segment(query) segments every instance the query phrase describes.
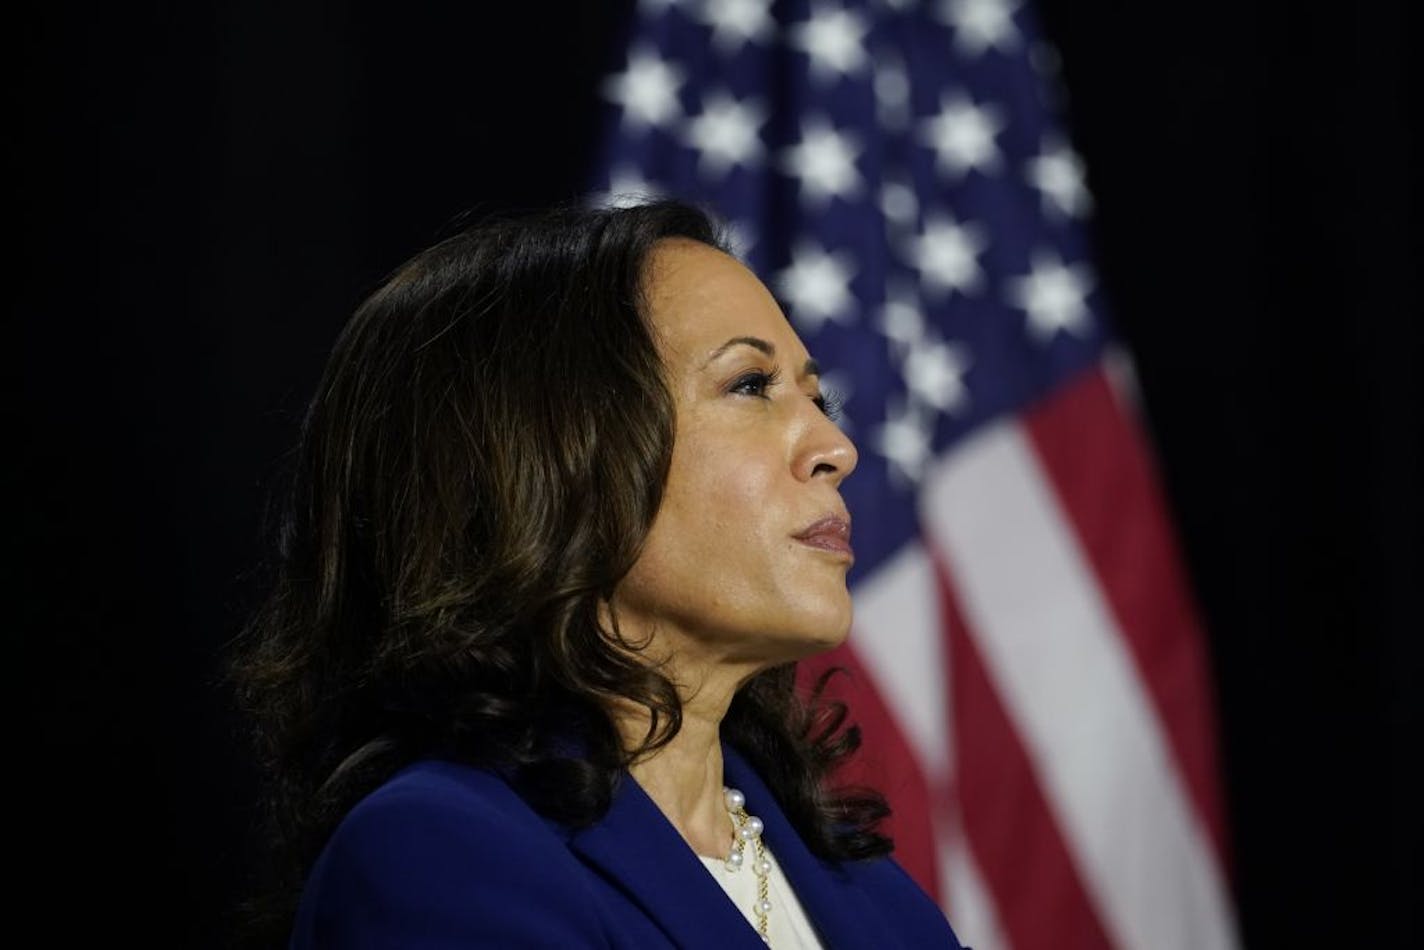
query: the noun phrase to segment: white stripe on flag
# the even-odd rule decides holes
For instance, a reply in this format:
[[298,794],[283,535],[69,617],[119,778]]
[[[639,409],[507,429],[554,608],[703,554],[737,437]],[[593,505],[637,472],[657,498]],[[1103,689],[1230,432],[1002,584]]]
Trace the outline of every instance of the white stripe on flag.
[[[947,670],[943,659],[947,645],[938,608],[940,597],[932,565],[921,543],[911,542],[854,589],[856,622],[853,646],[876,689],[915,753],[932,791],[949,787],[953,757],[952,736],[948,728]],[[943,888],[943,904],[959,937],[979,950],[998,950],[1007,946],[1001,936],[994,906],[960,828],[946,825],[943,808],[933,812],[936,856]]]
[[1230,948],[1236,944],[1224,882],[1176,770],[1156,716],[1098,586],[1025,435],[1010,421],[983,428],[928,472],[921,495],[923,523],[948,562],[969,629],[1031,759],[1055,817],[1106,928],[1121,947],[1154,950]]
[[1008,950],[1009,945],[1003,934],[994,904],[961,827],[936,826],[936,837],[938,865],[945,893],[944,908],[954,930],[961,943],[976,950]]
[[874,680],[877,691],[917,755],[922,771],[932,786],[946,778],[951,757],[941,623],[936,607],[939,598],[932,566],[919,542],[912,542],[853,588],[855,619],[852,647]]

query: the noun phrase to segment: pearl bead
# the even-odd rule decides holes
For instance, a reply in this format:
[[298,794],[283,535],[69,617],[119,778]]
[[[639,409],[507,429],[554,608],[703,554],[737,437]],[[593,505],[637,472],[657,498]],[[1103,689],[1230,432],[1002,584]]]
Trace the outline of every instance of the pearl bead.
[[[753,864],[756,874],[761,878],[758,887],[764,894],[768,885],[767,876],[772,872],[772,862],[764,855],[764,848],[759,839],[765,828],[762,820],[745,812],[745,795],[737,789],[724,788],[724,797],[726,805],[733,818],[734,824],[740,823],[736,829],[736,841],[726,860],[725,866],[730,873],[742,868],[747,843],[756,842],[757,856]],[[766,919],[771,909],[771,901],[767,898],[761,898],[754,905],[754,911],[761,918],[758,928],[759,934],[765,943],[770,944],[769,935],[759,932],[768,925]]]

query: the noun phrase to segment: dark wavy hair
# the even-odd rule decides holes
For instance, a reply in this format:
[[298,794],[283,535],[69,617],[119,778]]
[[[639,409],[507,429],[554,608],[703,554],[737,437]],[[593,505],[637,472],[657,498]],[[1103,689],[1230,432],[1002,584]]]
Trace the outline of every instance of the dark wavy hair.
[[[601,817],[629,763],[667,743],[682,725],[677,688],[613,629],[600,625],[598,612],[636,560],[659,507],[675,434],[674,407],[648,320],[644,291],[646,259],[657,241],[677,237],[723,247],[712,221],[700,210],[673,201],[620,209],[563,210],[473,227],[413,257],[359,307],[337,341],[305,418],[279,526],[270,592],[239,638],[232,668],[238,703],[250,716],[262,765],[270,780],[268,828],[279,872],[248,916],[271,933],[285,932],[305,874],[335,825],[356,801],[405,764],[422,757],[441,757],[499,770],[539,812],[576,827]],[[835,861],[885,855],[892,843],[875,830],[889,809],[874,791],[828,788],[830,774],[860,743],[842,704],[797,694],[793,664],[765,670],[739,690],[722,724],[723,737],[755,765],[812,851]],[[648,708],[652,727],[640,746],[625,749],[606,710],[614,697]]]

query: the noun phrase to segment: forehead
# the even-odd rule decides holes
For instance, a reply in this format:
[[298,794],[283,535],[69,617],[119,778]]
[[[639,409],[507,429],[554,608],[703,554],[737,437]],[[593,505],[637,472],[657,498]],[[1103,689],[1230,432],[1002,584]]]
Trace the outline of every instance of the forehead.
[[729,339],[740,336],[758,337],[772,343],[781,354],[798,363],[807,359],[805,350],[770,292],[750,270],[729,255],[701,243],[685,239],[667,239],[656,244],[648,260],[646,292],[650,321],[666,358],[673,363],[708,355]]

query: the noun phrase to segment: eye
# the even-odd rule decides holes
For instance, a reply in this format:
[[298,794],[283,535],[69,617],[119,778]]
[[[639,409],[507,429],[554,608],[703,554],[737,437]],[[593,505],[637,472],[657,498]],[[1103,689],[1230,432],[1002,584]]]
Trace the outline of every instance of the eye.
[[779,370],[766,371],[754,370],[741,375],[733,382],[728,391],[735,394],[751,396],[759,398],[767,398],[767,391],[773,387],[779,379]]
[[844,398],[842,394],[834,390],[825,390],[813,397],[813,401],[826,417],[832,420],[840,419],[844,405]]

